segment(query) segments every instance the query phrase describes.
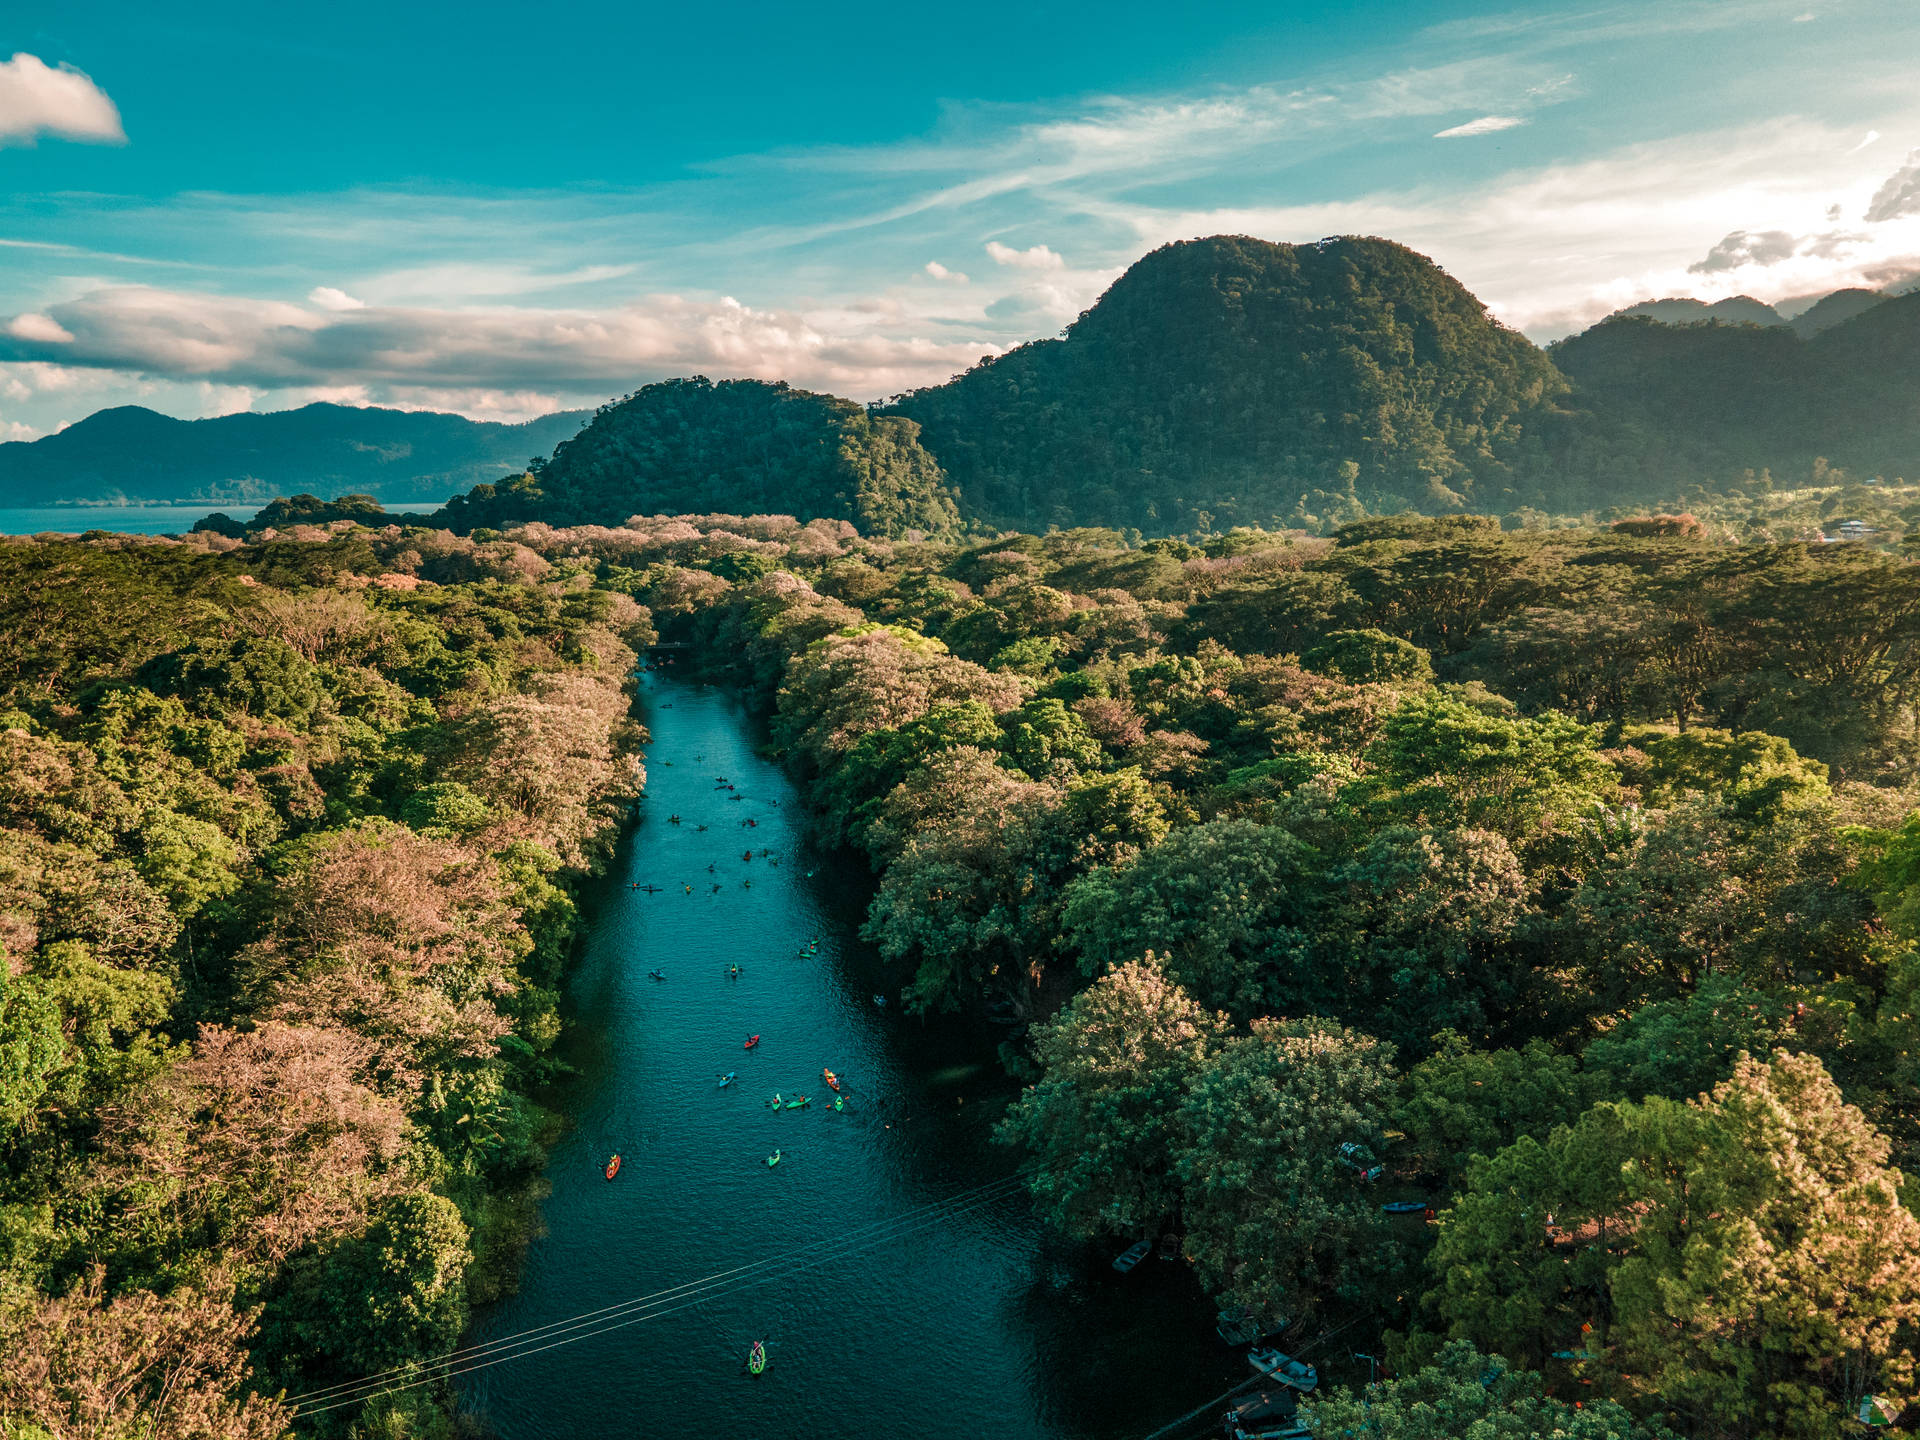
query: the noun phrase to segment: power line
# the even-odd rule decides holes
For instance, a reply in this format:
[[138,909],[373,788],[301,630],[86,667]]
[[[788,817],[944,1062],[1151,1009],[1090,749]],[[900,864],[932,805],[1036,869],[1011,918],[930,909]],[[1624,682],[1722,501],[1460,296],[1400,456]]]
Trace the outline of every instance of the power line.
[[314,1414],[525,1357],[669,1314],[722,1294],[749,1288],[783,1273],[791,1274],[850,1255],[1003,1198],[1018,1189],[1027,1172],[1021,1171],[924,1206],[776,1256],[641,1297],[457,1350],[421,1366],[396,1367],[361,1379],[304,1392],[282,1402]]

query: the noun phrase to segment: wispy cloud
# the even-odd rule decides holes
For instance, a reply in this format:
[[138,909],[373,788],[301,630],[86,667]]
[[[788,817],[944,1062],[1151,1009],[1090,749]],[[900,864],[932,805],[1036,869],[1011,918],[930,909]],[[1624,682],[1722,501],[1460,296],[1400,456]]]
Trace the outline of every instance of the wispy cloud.
[[95,143],[124,144],[127,140],[118,110],[109,97],[83,72],[64,64],[51,68],[35,55],[19,51],[0,65],[0,144],[34,144],[42,135]]
[[1442,139],[1470,137],[1499,132],[1519,127],[1527,123],[1524,117],[1513,116],[1487,115],[1436,132],[1434,138]]

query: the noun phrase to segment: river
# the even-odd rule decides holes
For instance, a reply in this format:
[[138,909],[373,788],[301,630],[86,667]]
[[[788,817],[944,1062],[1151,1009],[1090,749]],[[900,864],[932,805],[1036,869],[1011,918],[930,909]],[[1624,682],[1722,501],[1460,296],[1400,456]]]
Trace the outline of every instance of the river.
[[[569,1130],[552,1152],[544,1235],[529,1247],[519,1292],[479,1317],[469,1343],[485,1343],[747,1267],[765,1265],[603,1320],[528,1343],[571,1341],[465,1375],[463,1406],[506,1440],[588,1435],[774,1437],[778,1440],[1121,1440],[1142,1435],[1245,1375],[1244,1364],[1213,1338],[1210,1311],[1179,1263],[1151,1259],[1123,1278],[1099,1252],[1050,1239],[1014,1184],[982,1191],[1016,1163],[987,1133],[1012,1089],[994,1055],[995,1030],[906,1018],[871,998],[900,984],[856,938],[867,880],[808,848],[799,798],[779,768],[755,754],[756,724],[727,693],[653,672],[643,678],[642,714],[650,729],[647,800],[611,876],[586,899],[591,925],[571,987]],[[754,1340],[766,1341],[768,1369],[752,1377],[743,1363]],[[841,1076],[848,1108],[833,1112],[824,1067]],[[773,1093],[811,1096],[806,1109],[771,1111]],[[615,1151],[624,1163],[611,1183],[601,1173]]]

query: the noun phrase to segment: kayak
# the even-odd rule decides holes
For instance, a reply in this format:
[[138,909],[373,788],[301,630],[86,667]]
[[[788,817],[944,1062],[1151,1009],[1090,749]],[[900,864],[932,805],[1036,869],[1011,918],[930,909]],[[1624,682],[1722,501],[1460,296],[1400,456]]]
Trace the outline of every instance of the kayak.
[[844,1096],[837,1096],[832,1108],[837,1112],[844,1111]]
[[737,1072],[728,1072],[719,1078],[718,1088],[725,1088],[735,1080]]
[[803,1096],[791,1101],[786,1102],[784,1108],[789,1109],[802,1108],[810,1105],[810,1097]]
[[767,1359],[764,1342],[756,1339],[751,1348],[748,1360],[748,1368],[750,1373],[757,1374],[763,1373],[767,1365]]
[[744,1045],[744,1049],[753,1049],[759,1042],[761,1037],[757,1033],[747,1038]]
[[609,1181],[613,1180],[621,1167],[622,1158],[617,1152],[611,1158],[605,1168],[605,1178]]
[[766,1163],[769,1168],[776,1166],[780,1163],[782,1156],[780,1151],[778,1149],[766,1159]]
[[829,1069],[823,1069],[823,1076],[828,1086],[837,1092],[841,1089],[839,1077]]
[[782,1098],[777,1092],[770,1102],[770,1108],[775,1111],[780,1110],[783,1106]]

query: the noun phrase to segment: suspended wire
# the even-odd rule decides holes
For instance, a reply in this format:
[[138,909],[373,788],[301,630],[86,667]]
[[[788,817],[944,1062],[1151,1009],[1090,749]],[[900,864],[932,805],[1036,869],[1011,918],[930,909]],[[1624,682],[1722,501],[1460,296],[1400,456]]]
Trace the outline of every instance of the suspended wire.
[[1023,1170],[895,1216],[867,1224],[762,1261],[740,1266],[654,1293],[466,1347],[419,1366],[400,1366],[354,1381],[334,1384],[287,1398],[284,1402],[310,1415],[428,1383],[591,1338],[764,1282],[781,1273],[798,1273],[908,1234],[927,1225],[993,1203],[1018,1189],[1028,1172]]
[[[400,1392],[600,1336],[628,1326],[679,1312],[723,1295],[746,1289],[781,1275],[778,1271],[713,1287],[695,1287],[670,1298],[678,1303],[652,1304],[641,1313],[622,1318],[612,1315],[581,1332],[534,1346],[520,1345],[510,1350],[482,1355],[455,1366],[441,1361],[403,1381],[359,1386],[360,1393],[335,1398],[325,1404],[301,1406],[301,1414],[319,1414],[385,1395]],[[939,1221],[1002,1197],[997,1194],[985,1194],[965,1203],[926,1207],[925,1211],[889,1223],[899,1234],[874,1234],[861,1243],[841,1244],[834,1251],[788,1267],[784,1273],[790,1275],[906,1235],[932,1221]],[[1017,1182],[998,1182],[1008,1194]]]
[[[501,1351],[640,1308],[702,1291],[733,1277],[787,1264],[820,1248],[845,1246],[896,1226],[965,1202],[988,1191],[1014,1188],[1027,1172],[1020,1171],[892,1217],[876,1220],[785,1253],[642,1296],[462,1348],[425,1363],[424,1369],[432,1370],[484,1354]],[[288,1397],[285,1403],[294,1404],[330,1397],[338,1393],[373,1388],[390,1376],[421,1374],[422,1365],[402,1365],[350,1382],[338,1383]]]

